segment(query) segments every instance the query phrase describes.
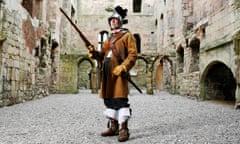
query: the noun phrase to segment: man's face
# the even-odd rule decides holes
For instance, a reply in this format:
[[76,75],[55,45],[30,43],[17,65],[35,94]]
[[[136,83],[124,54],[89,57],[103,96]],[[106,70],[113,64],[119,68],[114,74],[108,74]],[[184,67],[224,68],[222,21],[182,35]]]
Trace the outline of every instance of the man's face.
[[115,18],[112,18],[110,22],[110,25],[112,29],[116,29],[120,28],[120,24],[119,19]]

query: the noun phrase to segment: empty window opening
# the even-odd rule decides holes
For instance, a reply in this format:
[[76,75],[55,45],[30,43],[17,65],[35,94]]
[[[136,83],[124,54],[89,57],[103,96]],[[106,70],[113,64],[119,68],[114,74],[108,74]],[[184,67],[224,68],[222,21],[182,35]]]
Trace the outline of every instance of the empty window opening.
[[71,6],[71,18],[74,19],[75,15],[75,10],[73,6]]
[[202,36],[205,37],[206,31],[205,26],[202,30]]
[[34,10],[33,5],[35,1],[33,0],[23,0],[21,4],[22,4],[22,5],[28,12],[31,16],[32,18],[34,15],[33,8]]
[[108,37],[108,32],[106,31],[101,31],[98,36],[98,45],[97,50],[100,51],[101,51],[101,50],[103,46],[104,41],[106,41]]
[[155,26],[158,26],[158,21],[159,20],[155,19]]
[[42,7],[43,3],[42,5],[43,1],[42,3],[43,0],[22,0],[21,4],[28,12],[33,19],[36,15],[37,20],[38,19],[44,19],[42,18],[43,14],[41,13],[43,12],[42,8],[43,9]]
[[38,57],[40,53],[39,54],[39,49],[40,49],[38,45],[36,48],[35,46],[35,51],[34,56],[37,57]]
[[190,68],[190,72],[199,71],[199,55],[200,49],[199,51],[200,47],[200,41],[199,39],[195,37],[195,38],[192,39],[189,45],[191,49],[191,59]]
[[184,50],[182,46],[180,44],[177,48],[177,72],[179,73],[183,72],[184,62]]
[[140,12],[141,12],[141,10],[142,0],[133,0],[133,12],[137,12],[135,13]]
[[162,13],[160,16],[161,21],[162,20],[164,19],[164,15]]
[[137,52],[140,53],[141,53],[141,39],[139,34],[134,34],[135,40],[136,40]]
[[189,39],[185,39],[186,45],[187,48],[189,45]]

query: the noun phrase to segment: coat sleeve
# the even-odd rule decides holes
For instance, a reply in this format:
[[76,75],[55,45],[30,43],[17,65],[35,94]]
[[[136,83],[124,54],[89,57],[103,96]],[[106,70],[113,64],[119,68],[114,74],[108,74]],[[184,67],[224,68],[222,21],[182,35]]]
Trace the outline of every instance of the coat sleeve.
[[127,51],[126,57],[122,63],[122,64],[126,66],[128,72],[133,66],[134,66],[137,59],[137,49],[135,39],[131,33],[127,33],[125,39],[124,38],[125,42],[125,46]]

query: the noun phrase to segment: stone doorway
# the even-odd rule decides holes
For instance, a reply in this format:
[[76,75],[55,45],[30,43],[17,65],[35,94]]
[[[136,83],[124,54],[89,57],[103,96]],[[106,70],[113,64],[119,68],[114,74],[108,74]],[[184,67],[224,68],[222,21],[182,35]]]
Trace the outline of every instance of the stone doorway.
[[78,67],[78,81],[77,79],[78,83],[77,86],[78,90],[90,89],[92,88],[91,77],[92,72],[93,64],[89,59],[83,59],[79,62]]
[[202,99],[210,100],[214,100],[229,101],[235,102],[236,98],[235,97],[236,85],[236,81],[230,68],[227,67],[224,63],[218,62],[214,62],[208,66],[203,74],[201,81],[201,91],[200,95]]

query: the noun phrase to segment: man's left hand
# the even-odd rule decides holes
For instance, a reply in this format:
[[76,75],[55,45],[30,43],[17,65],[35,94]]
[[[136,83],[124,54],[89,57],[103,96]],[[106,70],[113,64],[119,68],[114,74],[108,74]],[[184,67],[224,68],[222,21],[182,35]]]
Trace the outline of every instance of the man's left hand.
[[118,65],[120,66],[116,66],[113,71],[113,74],[117,76],[118,76],[122,73],[120,72],[127,72],[126,66],[124,65]]

